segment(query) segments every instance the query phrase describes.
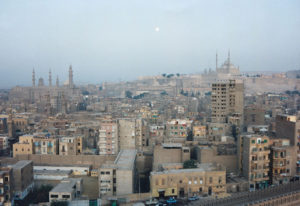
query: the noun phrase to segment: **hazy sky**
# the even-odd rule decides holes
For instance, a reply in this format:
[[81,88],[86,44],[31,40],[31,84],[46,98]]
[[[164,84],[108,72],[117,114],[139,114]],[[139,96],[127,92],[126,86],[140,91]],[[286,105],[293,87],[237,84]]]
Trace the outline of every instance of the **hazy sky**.
[[0,0],[0,88],[8,88],[15,85],[30,85],[32,68],[36,70],[36,78],[43,77],[47,83],[49,69],[52,68],[53,80],[59,75],[61,83],[67,79],[69,64],[73,65],[75,83],[98,83],[106,81],[131,80],[143,75],[155,75],[165,73],[192,73],[201,72],[206,68],[215,68],[215,54],[218,50],[220,64],[224,61],[230,48],[233,63],[240,66],[241,71],[283,71],[300,69],[300,0],[223,0],[210,0],[204,1],[194,0],[58,0]]

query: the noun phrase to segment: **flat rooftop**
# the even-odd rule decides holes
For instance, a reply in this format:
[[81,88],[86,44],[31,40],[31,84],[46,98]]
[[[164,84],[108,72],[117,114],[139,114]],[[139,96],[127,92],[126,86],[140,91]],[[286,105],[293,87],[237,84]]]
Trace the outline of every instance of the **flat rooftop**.
[[34,174],[37,175],[46,175],[57,176],[64,175],[68,175],[72,174],[72,170],[57,170],[59,171],[55,170],[34,170]]
[[162,174],[174,174],[187,173],[198,172],[215,171],[222,171],[226,172],[226,170],[223,166],[212,163],[201,163],[203,164],[198,164],[198,168],[186,169],[176,169],[168,170],[157,172],[151,172],[151,175]]
[[164,148],[182,148],[182,144],[180,143],[163,143],[162,146]]
[[15,164],[11,166],[13,169],[20,169],[33,162],[30,160],[22,160],[20,161],[19,161]]
[[118,155],[114,163],[115,164],[117,165],[118,169],[133,169],[135,160],[136,158],[136,150],[132,149],[124,149],[126,150],[121,150]]
[[73,190],[74,185],[76,185],[77,181],[81,181],[81,178],[67,178],[69,179],[65,179],[60,182],[62,183],[60,183],[51,190],[50,193],[66,193],[70,192],[69,193],[73,192],[74,188]]

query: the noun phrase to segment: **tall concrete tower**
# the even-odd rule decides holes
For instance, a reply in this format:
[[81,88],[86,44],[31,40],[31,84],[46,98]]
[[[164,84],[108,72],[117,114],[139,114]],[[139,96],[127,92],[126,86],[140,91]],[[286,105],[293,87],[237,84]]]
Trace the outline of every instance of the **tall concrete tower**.
[[35,71],[33,67],[32,76],[32,86],[35,87]]
[[49,71],[49,87],[53,86],[52,85],[52,77],[51,68]]
[[69,70],[69,87],[71,87],[72,89],[73,85],[73,74],[72,65],[70,65]]

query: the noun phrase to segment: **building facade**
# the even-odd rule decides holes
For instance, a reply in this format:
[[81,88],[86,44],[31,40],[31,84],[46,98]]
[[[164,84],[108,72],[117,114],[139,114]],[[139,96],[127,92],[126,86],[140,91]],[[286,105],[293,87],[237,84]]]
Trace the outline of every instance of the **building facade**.
[[243,143],[243,147],[242,152],[242,170],[243,176],[247,178],[249,182],[250,186],[250,190],[256,190],[265,188],[269,186],[269,171],[270,161],[269,157],[270,151],[270,141],[269,137],[265,136],[251,135],[245,135],[242,139]]
[[198,168],[192,169],[187,169],[167,170],[160,172],[151,172],[150,177],[151,193],[152,197],[160,197],[175,196],[180,197],[206,194],[211,195],[217,195],[226,192],[226,169],[220,165],[212,164],[199,164]]
[[212,122],[219,123],[224,123],[228,122],[228,116],[236,113],[241,115],[242,116],[243,116],[244,104],[244,85],[242,81],[240,80],[229,80],[227,81],[214,83],[212,84],[211,105],[212,112],[211,117]]

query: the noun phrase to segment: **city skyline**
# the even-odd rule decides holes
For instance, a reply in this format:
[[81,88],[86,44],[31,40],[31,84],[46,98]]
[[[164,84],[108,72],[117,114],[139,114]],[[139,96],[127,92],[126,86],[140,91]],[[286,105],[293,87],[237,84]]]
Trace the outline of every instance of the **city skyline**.
[[299,69],[300,44],[298,40],[300,33],[299,11],[300,5],[299,1],[258,1],[246,2],[232,1],[228,2],[212,1],[208,2],[204,1],[161,1],[145,2],[137,1],[115,2],[93,1],[89,2],[75,1],[71,4],[67,1],[60,2],[46,1],[41,2],[35,1],[17,2],[1,1],[0,6],[0,55],[0,71],[5,74],[0,77],[0,88],[9,88],[15,85],[29,86],[31,72],[34,67],[38,77],[46,78],[50,68],[54,76],[59,75],[62,84],[67,78],[67,72],[63,72],[71,63],[76,74],[75,81],[86,83],[100,83],[106,81],[125,81],[134,80],[139,76],[158,75],[164,73],[202,73],[204,69],[215,68],[215,53],[218,52],[220,64],[227,59],[227,50],[231,50],[233,63],[240,68],[241,72],[258,71],[269,71],[282,72]]

